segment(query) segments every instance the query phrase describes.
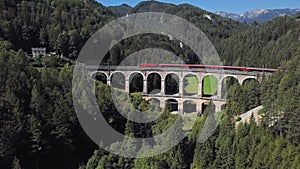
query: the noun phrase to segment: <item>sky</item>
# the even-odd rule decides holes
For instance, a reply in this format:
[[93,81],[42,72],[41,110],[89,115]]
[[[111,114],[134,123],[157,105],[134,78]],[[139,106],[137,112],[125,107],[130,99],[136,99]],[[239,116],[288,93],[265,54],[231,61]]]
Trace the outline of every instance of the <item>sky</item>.
[[[300,8],[300,0],[158,0],[161,2],[165,2],[169,3],[176,4],[188,3],[201,8],[208,11],[213,12],[222,11],[240,14],[241,13],[251,10],[260,9],[273,9],[292,8],[292,9],[296,8]],[[123,4],[127,4],[131,6],[134,6],[140,2],[142,1],[140,0],[96,0],[106,6],[114,6]]]

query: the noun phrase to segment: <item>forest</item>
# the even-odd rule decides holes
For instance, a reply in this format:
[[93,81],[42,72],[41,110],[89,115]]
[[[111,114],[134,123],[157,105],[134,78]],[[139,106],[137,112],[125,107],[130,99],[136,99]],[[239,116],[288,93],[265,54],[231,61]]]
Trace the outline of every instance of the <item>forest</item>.
[[[227,108],[220,114],[219,125],[210,138],[203,143],[197,142],[197,134],[211,114],[210,109],[206,109],[202,117],[197,118],[189,134],[175,147],[160,155],[147,158],[127,158],[115,155],[98,147],[85,133],[79,123],[73,106],[72,89],[73,65],[81,49],[90,36],[102,26],[124,14],[124,11],[118,11],[119,16],[112,10],[93,0],[2,0],[0,4],[0,122],[0,167],[4,169],[53,169],[108,169],[112,168],[137,169],[188,169],[217,168],[298,169],[300,165],[300,105],[299,101],[300,87],[300,14],[292,16],[282,16],[265,23],[246,24],[226,19],[209,12],[187,4],[175,5],[152,1],[142,2],[132,9],[126,9],[129,14],[150,11],[164,12],[184,18],[197,26],[205,33],[215,46],[224,65],[274,68],[279,70],[269,78],[264,78],[261,83],[250,83],[242,86],[235,84],[228,87]],[[135,123],[123,117],[114,105],[110,87],[95,80],[97,102],[106,121],[117,131],[128,136],[146,138],[163,132],[168,129],[179,115],[174,115],[166,110],[154,109],[153,111],[162,111],[161,117],[150,123]],[[178,41],[171,41],[168,37],[153,35],[140,35],[120,42],[108,53],[105,61],[116,66],[127,56],[144,48],[157,47],[168,50],[189,63],[201,63],[187,45],[182,48],[175,45]],[[260,105],[264,107],[260,112],[262,120],[259,124],[252,118],[249,123],[235,126],[236,116]],[[138,94],[132,94],[129,101],[137,110],[146,111],[151,109],[151,105]],[[30,58],[31,47],[46,47],[48,52],[55,52],[54,57]],[[126,146],[137,152],[138,148],[128,140],[125,145],[115,144],[113,148]],[[123,105],[130,116],[135,116],[135,110],[131,110],[128,105]],[[207,14],[212,15],[213,21],[202,16]],[[174,133],[185,132],[180,128],[175,128]],[[165,139],[174,139],[172,134]],[[120,98],[124,95],[124,91],[120,91]],[[151,150],[157,150],[149,145]]]

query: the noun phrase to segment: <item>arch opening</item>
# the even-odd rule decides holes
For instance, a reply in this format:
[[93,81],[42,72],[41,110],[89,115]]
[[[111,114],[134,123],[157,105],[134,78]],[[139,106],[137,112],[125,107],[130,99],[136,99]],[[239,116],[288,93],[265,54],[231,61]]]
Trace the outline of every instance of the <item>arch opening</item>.
[[199,88],[198,81],[198,77],[195,75],[190,74],[186,75],[183,79],[183,95],[189,96],[196,95],[197,95],[199,90],[197,89]]
[[167,100],[166,101],[166,108],[170,111],[168,112],[174,113],[178,113],[178,101],[174,99],[169,99]]
[[225,110],[227,106],[228,105],[225,104],[221,105],[221,111]]
[[253,78],[247,78],[242,81],[242,86],[252,84],[259,84],[259,81],[257,79]]
[[218,91],[218,79],[213,75],[206,75],[202,80],[202,96],[207,97],[209,97],[216,96]]
[[96,72],[92,74],[92,79],[102,82],[103,84],[107,84],[107,75],[105,73],[101,72]]
[[178,75],[174,73],[171,73],[167,75],[165,79],[165,94],[167,95],[171,95],[178,94],[179,92],[179,77]]
[[225,77],[222,81],[221,88],[222,92],[221,90],[221,98],[224,99],[227,97],[228,92],[231,87],[235,85],[239,85],[238,79],[234,77],[230,76],[229,77]]
[[241,87],[244,97],[246,97],[247,101],[245,104],[245,111],[248,111],[260,105],[261,105],[261,101],[260,96],[261,94],[259,81],[257,79],[251,78],[249,78],[244,80]]
[[196,113],[197,111],[197,106],[196,102],[189,100],[185,101],[183,103],[183,113]]
[[157,73],[152,73],[148,75],[147,80],[147,94],[156,94],[161,93],[161,76]]
[[160,100],[155,98],[152,98],[147,101],[150,103],[151,107],[151,111],[153,111],[157,109],[160,109]]
[[125,90],[125,76],[124,74],[120,72],[116,72],[115,74],[114,72],[111,76],[111,86],[114,88],[122,89]]
[[215,113],[216,111],[216,107],[214,103],[210,102],[206,102],[202,103],[202,112],[201,113],[203,114],[207,112],[210,112]]
[[138,73],[134,73],[130,75],[129,80],[130,84],[129,82],[129,91],[130,93],[143,92],[143,78],[142,74]]

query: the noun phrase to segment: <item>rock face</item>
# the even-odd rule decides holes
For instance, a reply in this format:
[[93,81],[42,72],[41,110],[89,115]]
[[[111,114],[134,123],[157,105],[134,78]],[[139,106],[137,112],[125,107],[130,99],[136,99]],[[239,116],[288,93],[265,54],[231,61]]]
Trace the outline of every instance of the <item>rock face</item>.
[[296,9],[271,9],[273,10],[260,9],[249,11],[242,14],[237,14],[224,12],[220,11],[215,13],[217,14],[224,17],[232,19],[237,21],[249,23],[253,23],[255,21],[260,23],[265,22],[271,20],[276,17],[280,16],[289,15],[295,15],[295,14],[300,12],[300,8]]
[[259,106],[255,108],[251,110],[250,110],[247,112],[243,114],[242,114],[239,116],[237,117],[240,117],[240,120],[236,122],[236,126],[237,126],[242,123],[249,123],[252,116],[258,125],[260,123],[261,115],[259,113],[260,110],[263,109],[263,106]]

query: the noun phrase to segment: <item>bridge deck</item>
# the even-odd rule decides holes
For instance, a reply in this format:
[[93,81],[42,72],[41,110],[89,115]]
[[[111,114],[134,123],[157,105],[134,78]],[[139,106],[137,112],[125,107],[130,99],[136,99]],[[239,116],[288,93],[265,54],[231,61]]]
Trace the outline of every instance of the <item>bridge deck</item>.
[[146,68],[142,68],[138,66],[94,66],[88,65],[84,67],[89,70],[109,71],[142,71],[166,71],[185,72],[197,72],[210,73],[227,74],[246,75],[253,75],[251,76],[260,75],[271,75],[274,74],[269,72],[251,71],[246,71],[232,70],[218,69],[214,69],[194,68],[186,68],[166,67],[162,67],[164,68],[156,67]]

